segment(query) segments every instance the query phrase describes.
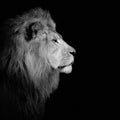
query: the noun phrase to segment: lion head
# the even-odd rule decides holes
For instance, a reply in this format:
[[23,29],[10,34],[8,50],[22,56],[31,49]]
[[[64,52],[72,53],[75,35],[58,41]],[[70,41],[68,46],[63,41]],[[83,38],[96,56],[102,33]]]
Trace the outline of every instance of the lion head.
[[[33,72],[36,68],[38,64],[38,62],[42,62],[40,61],[44,60],[45,64],[50,67],[51,67],[60,72],[69,73],[72,71],[72,64],[74,60],[74,58],[72,54],[70,53],[75,52],[75,50],[65,42],[64,42],[62,38],[58,33],[50,31],[49,33],[42,35],[44,36],[41,40],[41,36],[36,39],[36,41],[33,41],[31,45],[31,49],[29,53],[28,54],[27,59],[27,63],[30,63],[30,65],[28,65],[28,67],[31,66],[32,70],[31,72]],[[39,44],[39,47],[37,53],[38,51],[38,56],[35,55],[35,53],[31,53],[32,50],[33,52],[34,46],[35,44]],[[41,65],[42,71],[44,66]],[[38,58],[42,57],[41,58],[41,59]],[[39,66],[40,68],[40,65]]]
[[[4,32],[7,37],[6,38],[5,47],[2,53],[1,58],[1,69],[6,71],[6,75],[8,75],[7,79],[10,79],[9,85],[15,86],[12,84],[14,83],[18,85],[19,87],[20,86],[19,92],[26,95],[23,96],[27,98],[25,103],[23,104],[29,103],[26,101],[32,101],[34,102],[37,98],[37,102],[39,97],[40,101],[44,100],[44,98],[48,97],[51,92],[55,89],[57,88],[59,81],[59,73],[61,72],[66,73],[70,73],[72,70],[72,63],[74,62],[74,58],[72,54],[70,53],[75,52],[75,49],[73,48],[65,42],[60,34],[56,32],[56,26],[50,15],[50,13],[39,8],[31,10],[30,11],[14,19],[10,19],[7,23],[6,27],[3,28],[6,30]],[[32,90],[36,91],[34,99],[31,95],[31,93],[32,92],[28,92],[27,88],[30,91],[31,87],[29,86],[33,86]],[[14,95],[19,98],[18,100],[20,101],[20,99],[17,94]],[[17,88],[15,87],[15,91],[17,91]],[[19,86],[18,83],[22,83]],[[8,32],[6,32],[7,29]]]

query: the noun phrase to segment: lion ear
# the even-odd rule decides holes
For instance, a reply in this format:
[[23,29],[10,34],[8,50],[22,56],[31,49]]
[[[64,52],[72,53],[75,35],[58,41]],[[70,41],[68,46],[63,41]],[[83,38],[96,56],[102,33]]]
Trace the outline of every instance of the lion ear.
[[38,22],[33,22],[28,24],[25,28],[24,35],[25,40],[28,42],[35,39],[37,36],[38,32],[43,30],[44,28],[44,27],[40,21],[36,21]]

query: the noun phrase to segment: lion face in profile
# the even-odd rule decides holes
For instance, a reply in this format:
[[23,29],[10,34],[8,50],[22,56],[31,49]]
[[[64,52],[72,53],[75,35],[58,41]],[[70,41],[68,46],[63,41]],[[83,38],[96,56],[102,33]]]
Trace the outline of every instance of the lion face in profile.
[[[45,60],[46,64],[47,65],[59,71],[59,72],[70,73],[72,70],[72,64],[74,60],[74,58],[72,54],[69,52],[75,52],[75,50],[65,42],[62,39],[58,34],[54,32],[50,32],[46,37],[45,35],[42,41],[41,39],[37,41],[37,44],[40,44],[39,50],[37,51],[39,51],[38,55],[39,55]],[[35,55],[34,57],[29,54],[29,55],[28,59],[29,57],[32,58],[27,61],[30,61],[31,65],[35,65],[34,64],[34,62],[38,59]],[[34,66],[31,67],[34,69],[35,69]],[[34,58],[35,60],[35,61],[33,60]],[[43,40],[46,39],[48,40]]]
[[[11,86],[12,86],[13,91],[17,91],[16,93],[18,92],[18,90],[21,95],[25,94],[26,101],[24,101],[24,105],[23,104],[20,106],[24,106],[29,105],[28,104],[30,100],[30,105],[32,103],[36,105],[36,102],[45,100],[45,98],[49,96],[52,91],[57,88],[59,81],[59,74],[60,72],[67,73],[71,73],[72,69],[72,63],[74,62],[74,58],[72,54],[70,53],[75,52],[75,49],[70,46],[65,42],[60,34],[56,32],[55,26],[56,26],[49,13],[40,9],[35,9],[26,13],[21,16],[14,19],[10,19],[7,23],[9,29],[7,29],[8,32],[5,31],[7,37],[6,38],[5,47],[2,53],[1,58],[1,70],[5,70],[6,71],[6,75],[8,75],[7,79],[11,79],[5,81],[10,81],[8,86]],[[13,86],[13,82],[19,86],[19,90],[15,88]],[[31,96],[31,92],[27,92],[30,91],[34,91],[35,97]],[[20,103],[20,99],[19,94],[18,94],[14,94],[16,98],[17,96]],[[33,86],[32,88],[30,87]],[[9,88],[11,91],[10,87]]]
[[74,59],[73,55],[71,53],[76,51],[70,46],[62,40],[62,39],[58,34],[54,33],[50,33],[48,36],[48,39],[50,39],[49,44],[47,46],[46,50],[47,58],[49,61],[52,67],[54,67],[56,69],[60,69],[60,72],[70,73],[72,71],[72,67],[71,64],[73,63]]

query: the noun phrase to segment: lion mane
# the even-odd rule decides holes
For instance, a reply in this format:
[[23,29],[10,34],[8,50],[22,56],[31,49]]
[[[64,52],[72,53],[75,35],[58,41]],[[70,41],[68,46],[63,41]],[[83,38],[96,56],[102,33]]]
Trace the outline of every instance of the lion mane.
[[[45,48],[47,43],[49,42],[47,37],[46,36],[49,32],[50,31],[55,31],[55,26],[56,26],[50,15],[48,11],[45,11],[40,8],[35,9],[31,10],[30,11],[14,19],[10,19],[6,21],[2,28],[1,39],[2,39],[1,44],[2,48],[1,46],[0,71],[1,76],[0,83],[0,88],[1,94],[3,101],[7,98],[7,100],[11,102],[10,103],[9,108],[7,107],[6,109],[10,109],[11,113],[9,114],[16,112],[20,117],[21,118],[17,117],[17,119],[40,119],[44,111],[44,107],[45,99],[49,96],[52,91],[58,87],[59,79],[59,75],[60,71],[51,66],[50,62],[48,60],[47,61]],[[13,112],[11,108],[13,108],[15,112]]]

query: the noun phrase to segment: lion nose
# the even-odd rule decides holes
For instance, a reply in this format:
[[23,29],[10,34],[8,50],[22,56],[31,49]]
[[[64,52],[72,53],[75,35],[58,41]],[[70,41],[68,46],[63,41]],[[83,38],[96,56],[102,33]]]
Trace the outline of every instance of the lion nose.
[[72,53],[70,50],[70,54],[75,55],[76,51],[72,51]]
[[73,47],[69,47],[68,50],[70,54],[75,55],[76,51]]

